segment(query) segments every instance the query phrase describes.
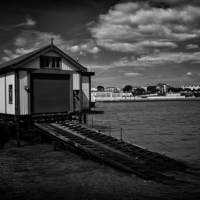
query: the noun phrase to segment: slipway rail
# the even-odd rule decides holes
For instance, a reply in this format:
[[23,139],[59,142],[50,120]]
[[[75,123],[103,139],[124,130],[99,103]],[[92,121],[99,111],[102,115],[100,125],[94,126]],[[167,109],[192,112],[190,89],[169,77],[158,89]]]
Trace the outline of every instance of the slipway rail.
[[174,175],[168,175],[164,172],[169,170],[183,172],[189,167],[183,163],[170,158],[164,155],[159,154],[155,152],[150,151],[142,147],[126,142],[104,134],[94,129],[89,128],[82,125],[74,125],[71,121],[57,124],[53,123],[34,123],[37,130],[51,137],[59,142],[63,143],[87,155],[92,158],[97,159],[101,162],[109,164],[114,167],[135,175],[146,180],[150,180],[161,183],[166,184],[175,184],[180,183],[180,180],[177,180]]

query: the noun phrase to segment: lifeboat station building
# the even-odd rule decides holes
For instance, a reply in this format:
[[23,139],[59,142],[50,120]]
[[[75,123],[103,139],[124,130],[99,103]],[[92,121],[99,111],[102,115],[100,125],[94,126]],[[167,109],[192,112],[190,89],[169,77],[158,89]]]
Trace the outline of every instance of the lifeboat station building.
[[17,122],[22,121],[30,125],[34,120],[43,119],[58,119],[63,118],[68,119],[74,116],[78,117],[79,121],[86,119],[86,115],[92,112],[91,107],[91,78],[94,74],[94,72],[89,72],[88,70],[57,47],[52,42],[51,44],[22,56],[4,63],[0,65],[0,120],[12,120]]

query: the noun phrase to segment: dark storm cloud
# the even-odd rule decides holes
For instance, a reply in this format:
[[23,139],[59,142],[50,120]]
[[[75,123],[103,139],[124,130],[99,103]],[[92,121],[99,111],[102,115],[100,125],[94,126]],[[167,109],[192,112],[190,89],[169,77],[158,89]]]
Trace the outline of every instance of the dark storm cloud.
[[200,1],[198,0],[121,0],[120,3],[131,2],[136,3],[134,2],[143,3],[149,3],[149,5],[153,6],[151,7],[163,8],[167,8],[175,6],[190,5],[200,5]]

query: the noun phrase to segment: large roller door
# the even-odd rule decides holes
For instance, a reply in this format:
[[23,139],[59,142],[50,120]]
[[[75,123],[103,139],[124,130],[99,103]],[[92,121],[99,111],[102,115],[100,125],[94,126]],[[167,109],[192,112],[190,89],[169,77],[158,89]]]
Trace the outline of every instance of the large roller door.
[[32,112],[35,113],[49,113],[62,112],[66,112],[70,110],[70,75],[62,75],[42,74],[34,74],[32,78],[32,89],[33,93],[32,94]]

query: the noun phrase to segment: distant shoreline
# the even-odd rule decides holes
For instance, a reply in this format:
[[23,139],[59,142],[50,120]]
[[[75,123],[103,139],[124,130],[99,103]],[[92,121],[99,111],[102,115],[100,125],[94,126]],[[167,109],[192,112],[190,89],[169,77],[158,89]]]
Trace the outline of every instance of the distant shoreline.
[[148,98],[143,98],[127,99],[129,98],[125,99],[109,100],[108,99],[104,100],[100,100],[96,101],[96,103],[101,102],[110,102],[108,103],[117,102],[153,102],[168,101],[200,101],[200,97],[197,97],[193,98],[150,98],[152,99]]

